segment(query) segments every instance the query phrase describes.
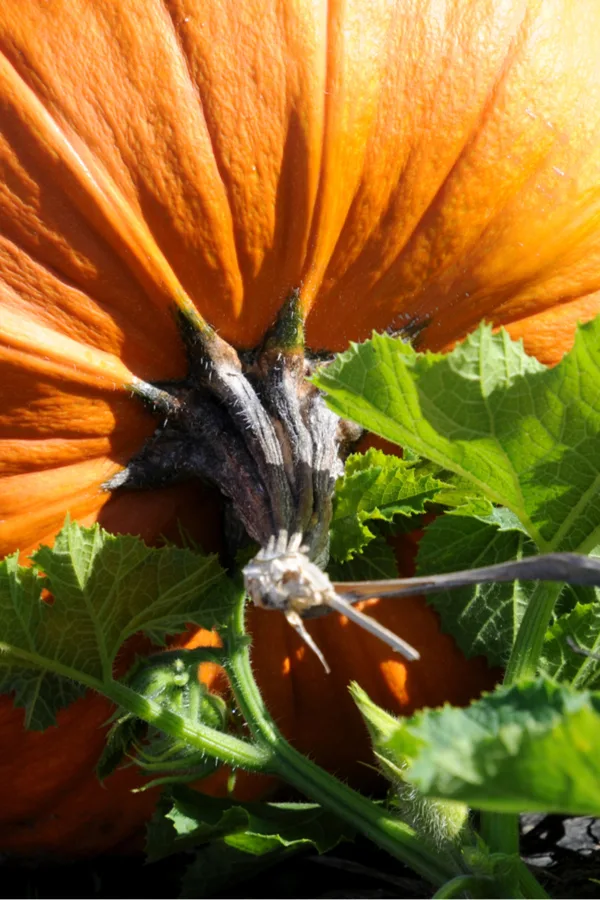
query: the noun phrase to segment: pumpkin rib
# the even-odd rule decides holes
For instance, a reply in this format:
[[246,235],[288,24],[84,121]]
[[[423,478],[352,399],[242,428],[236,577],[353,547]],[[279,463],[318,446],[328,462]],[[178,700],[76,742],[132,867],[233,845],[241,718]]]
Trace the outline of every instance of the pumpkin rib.
[[[368,238],[365,240],[360,232],[353,230],[349,224],[355,214],[361,192],[363,186],[361,177],[360,183],[356,185],[334,245],[323,269],[321,288],[332,279],[336,280],[337,274],[332,268],[335,258],[340,254],[350,257],[350,263],[346,265],[346,273],[350,272],[358,263],[364,246],[379,227],[381,219],[385,218],[387,211],[383,208],[380,221],[372,223]],[[391,26],[387,36],[388,44],[386,58],[389,58],[394,40],[393,29]],[[309,327],[314,304],[307,304],[306,309],[307,327]],[[343,249],[348,240],[348,232],[352,235],[353,245],[349,248]],[[369,154],[371,139],[365,150],[365,166],[366,166]],[[318,224],[315,218],[311,224],[312,230],[316,232]],[[394,7],[395,20],[400,19],[400,11]],[[326,106],[329,102],[330,92],[328,89],[327,93]],[[382,97],[385,89],[385,83],[381,84]],[[330,65],[329,78],[332,78]],[[361,248],[361,238],[363,242],[363,248]],[[324,117],[327,121],[327,112]],[[322,178],[319,187],[321,187]]]
[[[527,37],[524,28],[528,10],[524,8],[522,20],[515,27],[515,34],[508,39],[508,44],[499,67],[499,71],[495,74],[485,96],[480,99],[478,112],[472,117],[469,129],[465,135],[463,143],[458,149],[455,157],[447,166],[427,205],[418,214],[418,219],[415,223],[415,229],[407,237],[407,241],[399,248],[398,257],[408,248],[416,230],[422,229],[427,230],[427,223],[430,218],[435,218],[436,207],[443,205],[445,193],[449,184],[462,165],[466,163],[470,154],[478,142],[480,134],[484,129],[488,120],[493,114],[496,101],[511,72],[516,56]],[[496,206],[485,208],[490,217],[481,227],[481,231],[472,235],[472,247],[477,244],[489,223],[496,215],[498,210]],[[443,278],[446,268],[451,266],[453,261],[449,258],[446,265],[439,267],[431,277]],[[520,180],[513,191],[518,192],[524,184]],[[465,263],[468,263],[471,250],[466,250]],[[389,271],[384,269],[381,274],[384,279]],[[422,287],[427,290],[427,281]]]
[[[13,440],[0,439],[2,446],[0,455],[3,459],[2,468],[2,478],[40,471],[50,471],[89,459],[95,460],[104,459],[110,451],[110,443],[108,438],[74,439],[68,435],[57,433],[55,437],[41,441],[29,439]],[[68,449],[65,448],[65,438],[69,438]],[[127,459],[127,451],[124,451],[123,456]],[[70,451],[71,457],[66,456]]]
[[[499,74],[495,75],[493,82],[479,102],[478,112],[471,116],[470,130],[465,136],[462,143],[455,151],[455,158],[445,163],[444,171],[440,173],[439,180],[431,191],[426,203],[416,212],[410,229],[404,235],[401,242],[395,246],[395,256],[378,269],[378,282],[383,283],[405,252],[409,250],[412,243],[420,232],[426,230],[428,217],[435,208],[438,201],[443,197],[445,189],[469,148],[477,131],[485,120],[488,108],[503,78],[505,78],[510,67],[504,55]],[[345,281],[352,279],[352,268],[360,269],[364,262],[359,255],[350,268],[345,271],[342,277],[337,279],[339,284],[343,285]],[[439,274],[443,274],[443,269],[437,269],[430,277],[437,278]],[[397,187],[402,188],[402,176],[399,177]],[[412,314],[411,321],[418,318],[418,314]],[[440,81],[444,78],[443,72],[439,77]],[[390,324],[389,320],[383,327]],[[310,328],[310,314],[308,326]],[[360,337],[367,337],[366,333]],[[527,11],[523,15],[524,20]]]
[[[481,223],[481,229],[472,235],[471,245],[463,251],[463,264],[467,269],[471,260],[475,260],[480,244],[495,227],[498,216],[509,209],[520,192],[535,180],[556,144],[556,137],[551,146],[539,154],[534,168],[519,172],[520,180],[512,185],[509,193],[504,196],[501,203],[488,208],[489,214],[487,221]],[[443,205],[444,191],[454,172],[463,163],[472,147],[478,141],[476,132],[484,123],[488,111],[482,109],[480,120],[444,179],[430,205],[423,213],[418,224],[419,228],[438,202]],[[476,292],[460,296],[454,286],[459,276],[448,283],[447,294],[454,295],[453,305],[455,309],[460,300],[461,310],[465,310],[464,317],[469,316],[464,307],[475,306],[474,296]],[[520,284],[525,286],[529,280],[523,275],[520,280],[505,284],[498,292],[510,297],[518,294]],[[443,279],[445,274],[454,268],[454,262],[450,257],[445,267],[441,265],[431,277],[430,281]],[[491,97],[495,96],[508,72],[508,65],[490,92]],[[494,305],[494,318],[502,314],[503,304]],[[421,287],[425,293],[428,289],[429,285],[425,282]],[[486,299],[491,300],[493,295],[487,292]],[[458,327],[459,334],[464,335],[464,330]]]
[[[242,301],[241,292],[242,276],[238,250],[235,239],[235,234],[233,208],[231,200],[231,190],[223,173],[223,167],[219,165],[219,158],[213,132],[209,126],[206,114],[206,106],[199,83],[192,75],[191,61],[186,52],[183,41],[176,27],[173,13],[167,0],[159,0],[158,7],[162,8],[167,29],[172,39],[173,46],[177,48],[177,56],[181,64],[181,68],[186,74],[186,79],[191,93],[196,99],[199,116],[202,120],[206,137],[208,154],[214,162],[214,170],[220,182],[221,193],[226,209],[222,218],[227,221],[227,230],[231,232],[231,238],[235,252],[228,256],[230,264],[235,264],[235,272],[230,272],[230,279],[232,283],[232,314],[234,318],[238,317]],[[160,241],[153,233],[153,239],[163,252]],[[144,201],[140,198],[141,207],[144,208]],[[178,278],[181,291],[185,291]],[[178,291],[174,291],[172,296],[177,296]]]
[[[389,308],[392,303],[392,297],[402,298],[402,303],[399,312],[410,320],[412,315],[421,313],[423,304],[429,304],[430,309],[434,310],[437,304],[442,311],[450,299],[452,301],[457,300],[455,309],[460,309],[463,302],[467,302],[463,298],[463,294],[459,294],[455,289],[453,297],[446,286],[441,286],[436,281],[436,274],[437,270],[432,270],[433,274],[428,277],[433,277],[434,282],[426,293],[423,293],[423,286],[422,282],[418,282],[414,288],[411,284],[411,272],[405,261],[400,257],[395,267],[392,267],[388,275],[388,282],[389,290],[387,290],[385,301],[382,300],[381,314],[381,319],[378,319],[379,314],[377,308],[373,309],[374,304],[376,308],[375,296],[369,307],[369,320],[365,319],[365,326],[360,336],[364,337],[367,336],[371,327],[379,329],[386,327],[389,323]],[[496,190],[496,184],[490,179],[495,178],[500,188],[506,181],[506,175],[509,174],[511,178],[514,172],[519,172],[521,167],[517,164],[511,164],[513,168],[509,168],[508,158],[497,154],[501,167],[494,176],[490,173],[488,178],[489,184],[487,203],[482,203],[480,198],[475,194],[472,198],[466,193],[462,204],[466,209],[470,208],[473,213],[477,213],[477,207],[484,208],[493,200]],[[331,304],[333,307],[338,306],[349,293],[345,286],[347,283],[343,278],[337,280],[336,289],[330,296],[328,295],[321,312],[318,316],[315,312],[310,323],[313,333],[309,328],[309,338],[312,344],[321,345],[312,338],[312,334],[321,327],[321,321],[324,333],[327,333],[328,313],[327,307]],[[466,228],[461,228],[462,222],[460,216],[462,212],[462,208],[460,198],[456,188],[453,193],[449,193],[448,200],[449,208],[457,207],[458,213],[458,217],[454,224],[454,233],[469,233],[469,223],[466,221]],[[596,107],[588,105],[587,110],[584,111],[579,101],[578,111],[573,113],[580,119],[585,118],[586,126],[594,125],[597,129],[597,117],[593,111]],[[435,346],[441,346],[448,342],[450,336],[446,331],[448,324],[451,324],[449,315],[444,318],[439,339],[437,339],[434,328],[432,336]],[[484,289],[481,296],[480,313],[474,310],[468,327],[473,327],[480,318],[485,308],[484,303],[488,300],[490,295]],[[498,255],[498,250],[506,247],[507,241],[505,235],[503,238],[496,240],[495,245],[491,245],[486,247],[488,251],[488,260],[493,260],[494,256]],[[565,135],[569,133],[562,129],[559,140],[556,144],[560,149],[563,158],[568,149],[569,143],[568,139]],[[505,105],[508,103],[515,105],[517,98],[514,86],[514,82],[516,77],[513,72],[513,76],[509,79],[510,85],[510,92],[507,100],[505,98]],[[432,223],[432,229],[435,228],[442,236],[448,233],[451,222],[446,225],[442,222]],[[562,194],[566,198],[561,202],[553,204],[558,210],[562,209],[566,210],[570,209],[570,200],[567,195]],[[493,287],[493,284],[485,271],[482,271],[481,284],[487,288]],[[525,64],[531,69],[531,60],[534,60],[537,49],[536,43],[533,43],[529,55],[529,61]],[[526,249],[521,254],[521,260],[525,260],[529,262],[536,257]],[[586,147],[585,154],[593,158],[594,151],[592,143],[588,144],[586,139]],[[497,267],[499,272],[510,272],[513,267],[511,259],[510,265],[506,265],[501,268]],[[521,111],[516,110],[514,116],[514,122],[519,123],[518,115],[525,116],[525,121],[527,121],[527,115]],[[562,160],[562,167],[569,173],[578,171],[571,165],[566,165]],[[532,102],[529,98],[521,95],[521,100],[522,106],[528,109],[527,102]],[[543,136],[544,124],[542,120],[536,132],[536,137],[538,132]],[[534,136],[527,137],[528,143],[526,149],[530,146],[536,146],[533,142]],[[399,219],[398,229],[401,234],[406,226]],[[385,285],[382,286],[382,278],[379,282],[378,294],[380,297],[380,292],[385,289]],[[335,349],[342,349],[342,342],[348,335],[340,335],[340,345]],[[545,7],[542,11],[547,19],[553,15],[550,11],[546,12]],[[511,210],[513,221],[518,221],[518,213]],[[552,160],[557,166],[561,167],[561,159],[557,158]],[[529,135],[532,130],[524,127],[523,135]],[[588,221],[590,217],[589,207],[586,196],[586,202],[584,205],[588,212]],[[556,34],[552,34],[548,41],[555,41],[558,39]],[[582,77],[582,84],[574,86],[581,90],[585,81]],[[508,142],[506,149],[509,153],[513,148]],[[497,223],[497,228],[500,224],[505,231],[506,226],[503,219],[503,223]],[[472,291],[471,287],[465,284],[463,290]],[[584,72],[589,71],[584,64],[580,70]],[[543,281],[543,269],[542,276],[537,274],[538,281]],[[404,268],[409,277],[400,274]],[[504,131],[504,120],[500,120],[500,125]],[[529,24],[532,30],[537,20]],[[539,74],[536,72],[532,72],[532,79]],[[541,118],[541,111],[536,110],[537,116]],[[472,4],[470,8],[477,9],[477,4]],[[590,89],[592,86],[592,80],[588,79]],[[530,236],[524,234],[524,238],[531,240]],[[564,109],[560,109],[564,121]],[[554,175],[556,182],[561,181],[558,177]],[[401,319],[398,315],[398,324],[401,324]],[[581,37],[579,34],[577,40],[582,41]],[[564,60],[560,60],[562,64],[564,70]],[[474,84],[474,90],[477,86],[477,80]],[[556,233],[560,233],[560,229],[555,229]],[[505,9],[509,4],[502,4]],[[529,244],[525,243],[524,246],[529,248]],[[508,117],[508,109],[504,114]],[[532,220],[534,226],[538,223]],[[466,185],[471,187],[468,180]],[[590,53],[585,46],[586,53]],[[475,183],[475,176],[471,180]],[[476,220],[475,216],[472,216],[474,222]],[[582,258],[586,255],[582,251]],[[521,77],[520,71],[516,74]],[[457,272],[462,270],[457,267]],[[556,132],[561,131],[557,127]],[[597,186],[597,178],[594,180]],[[490,263],[486,261],[486,267]],[[480,262],[478,268],[482,268]],[[481,178],[480,173],[476,176]],[[406,215],[404,220],[408,221]],[[364,258],[361,263],[364,265]],[[452,76],[456,79],[456,74]],[[392,229],[388,228],[388,233]],[[489,156],[489,150],[486,151]],[[525,220],[524,214],[522,219]],[[588,157],[584,155],[584,159]],[[489,307],[487,312],[490,312]]]
[[[308,92],[299,93],[300,69],[310,66],[314,48],[306,43],[296,47],[303,31],[296,23],[297,10],[291,4],[284,13],[292,21],[282,39],[283,29],[274,18],[274,12],[263,6],[260,10],[260,32],[256,30],[256,21],[246,22],[253,15],[234,3],[219,3],[219,15],[224,20],[223,30],[235,32],[243,46],[240,53],[241,75],[231,73],[240,117],[235,127],[244,129],[244,136],[255,164],[242,175],[247,162],[238,155],[231,159],[231,133],[224,131],[219,89],[211,69],[211,52],[186,54],[196,89],[200,96],[215,161],[229,199],[228,210],[232,217],[237,269],[244,278],[246,295],[239,293],[236,302],[254,305],[265,328],[274,317],[282,298],[300,282],[304,247],[308,246],[311,216],[316,192],[314,134],[307,140],[307,130],[315,128],[316,117],[307,106]],[[266,121],[261,129],[248,104],[254,99],[263,103],[263,95],[258,93],[260,83],[265,82],[265,96],[275,94],[275,79],[283,97],[269,107],[261,105]],[[238,343],[252,347],[260,335],[255,323],[247,320],[244,332],[240,327]],[[211,321],[227,337],[229,325],[220,312],[211,308]],[[190,44],[187,27],[181,32],[185,48]],[[290,40],[285,53],[277,50],[283,40]],[[289,191],[294,201],[286,203],[281,191]],[[277,159],[281,170],[272,176],[271,168]],[[266,48],[266,59],[258,59],[260,47]],[[253,196],[259,183],[266,193]],[[260,143],[267,134],[268,154]],[[263,245],[250,246],[255,235]],[[243,60],[256,60],[254,69]],[[261,182],[256,181],[260,169]],[[278,136],[282,147],[277,147]]]
[[[172,359],[181,346],[170,313],[163,323],[162,342],[150,359],[148,352],[143,352],[145,335],[148,343],[154,335],[143,319],[143,307],[137,302],[133,293],[129,293],[132,308],[127,313],[109,297],[94,293],[89,287],[64,273],[50,261],[34,257],[24,242],[18,243],[15,237],[9,238],[0,235],[0,264],[5,281],[0,286],[3,309],[31,321],[33,325],[49,332],[62,333],[75,343],[86,344],[110,355],[131,357],[131,340],[124,341],[124,336],[135,316],[139,336],[136,341],[135,360],[130,363],[141,377],[152,378],[157,369],[157,360],[163,371],[173,366]],[[7,265],[7,255],[15,263],[11,266]],[[174,376],[181,373],[173,370]]]
[[134,382],[136,377],[117,356],[98,349],[86,348],[83,344],[24,318],[3,310],[2,341],[0,345],[0,359],[16,360],[20,369],[29,370],[32,374],[47,373],[56,378],[87,387],[91,387],[93,391],[123,389],[126,384]]
[[[163,310],[185,293],[143,222],[135,216],[129,205],[109,176],[90,154],[81,142],[75,147],[74,136],[69,137],[53,118],[33,90],[22,81],[17,87],[17,96],[24,100],[19,112],[28,111],[31,124],[28,134],[33,139],[48,169],[54,172],[56,180],[63,186],[66,194],[91,228],[113,249],[140,283],[151,301]],[[11,65],[10,71],[16,72]]]
[[[486,318],[523,337],[527,348],[550,365],[571,345],[575,321],[600,311],[600,64],[595,37],[600,27],[598,0],[471,0],[374,0],[292,0],[53,0],[5,0],[0,6],[0,368],[0,467],[0,549],[31,551],[42,541],[50,543],[68,510],[86,525],[98,520],[112,532],[139,533],[149,542],[177,534],[176,522],[214,542],[220,513],[213,496],[190,484],[146,494],[111,496],[101,491],[101,483],[138,451],[156,424],[126,392],[133,377],[157,381],[185,378],[186,362],[173,311],[198,312],[234,346],[256,347],[291,288],[303,288],[308,346],[331,351],[397,323],[430,320],[419,346],[441,349]],[[495,677],[478,661],[464,662],[428,607],[416,599],[403,607],[390,600],[368,609],[423,650],[423,664],[407,666],[333,617],[311,624],[336,668],[330,682],[283,624],[268,613],[248,612],[255,633],[254,664],[275,717],[313,758],[364,784],[368,740],[344,687],[347,678],[359,678],[378,702],[400,713],[426,702],[465,701]],[[33,772],[23,795],[33,812],[27,848],[60,847],[108,848],[112,839],[101,828],[134,808],[120,788],[109,801],[90,786],[90,838],[79,797],[61,797],[62,823],[35,822],[36,792],[45,782]],[[72,723],[46,737],[67,775]],[[245,792],[260,794],[257,780],[239,778]],[[206,788],[225,791],[221,773]],[[19,731],[25,749],[36,739]],[[11,756],[1,777],[10,780]]]
[[[186,51],[182,37],[177,28],[175,17],[168,0],[162,0],[161,4],[165,14],[165,21],[168,22],[169,31],[183,68],[187,74],[187,80],[191,89],[197,100],[199,112],[203,119],[206,126],[206,133],[211,155],[214,160],[216,171],[220,179],[222,191],[228,210],[228,215],[233,229],[234,217],[231,196],[231,190],[224,175],[224,169],[223,164],[219,162],[220,155],[213,136],[214,130],[210,128],[206,115],[206,104],[198,80],[193,77],[191,61]],[[236,249],[237,271],[238,278],[241,283],[241,268],[234,235],[233,240]],[[239,309],[234,305],[232,310],[235,317],[239,313]],[[238,297],[238,302],[242,299]]]
[[[32,320],[34,324],[58,333],[63,332],[72,340],[96,347],[103,352],[118,356],[127,350],[123,340],[123,335],[131,320],[110,296],[102,296],[82,285],[48,261],[33,257],[23,242],[19,243],[15,237],[9,238],[0,235],[0,254],[3,258],[2,271],[4,283],[1,287],[3,308],[13,309],[16,314]],[[6,280],[10,272],[6,259],[9,254],[14,257],[15,273],[14,283]],[[152,378],[152,373],[146,371],[141,361],[136,370],[141,377]],[[136,323],[141,335],[144,330],[145,324],[143,320]],[[137,303],[137,315],[141,318],[142,309]],[[22,289],[26,281],[27,296]],[[168,324],[173,325],[169,316]]]
[[[307,327],[322,284],[346,227],[353,199],[363,182],[369,126],[375,119],[385,78],[380,53],[381,37],[394,15],[394,4],[375,3],[368,6],[367,21],[374,34],[372,42],[363,42],[365,23],[356,16],[357,8],[350,3],[332,2],[326,4],[327,21],[324,42],[326,47],[324,121],[319,185],[310,227],[309,252],[303,263],[301,280],[304,309],[307,316]],[[361,65],[355,65],[350,78],[349,71],[355,59],[355,47],[362,44]]]
[[[494,299],[493,320],[498,326],[506,325],[529,318],[528,309],[535,309],[534,315],[539,314],[539,306],[545,302],[547,310],[552,310],[566,303],[583,299],[589,294],[585,288],[579,296],[557,298],[555,293],[545,299],[531,287],[531,275],[521,274],[505,284],[491,295],[489,291],[485,292],[486,300],[501,297],[506,299]],[[475,306],[477,302],[476,298],[483,292],[479,290],[470,294],[470,298],[461,297],[454,301],[454,308],[461,301],[464,319],[469,317],[468,307],[463,301],[468,298],[470,306]],[[554,267],[557,271],[555,278],[559,276],[562,260],[572,252],[568,247],[562,251],[558,250],[553,256]],[[492,218],[477,236],[477,240],[485,239],[487,233],[492,232],[494,228],[494,222]],[[455,323],[456,339],[461,339],[466,332],[457,316]],[[540,168],[533,172],[529,173],[523,184],[529,183],[536,179]],[[465,257],[465,262],[468,266],[470,257],[475,255],[477,248],[474,243],[471,250]],[[514,195],[506,198],[506,208],[514,202]],[[434,338],[430,342],[432,350],[440,345]],[[550,155],[556,143],[556,139],[547,154]],[[546,284],[552,279],[546,277]],[[452,293],[451,286],[448,292]],[[515,297],[519,298],[516,302]]]

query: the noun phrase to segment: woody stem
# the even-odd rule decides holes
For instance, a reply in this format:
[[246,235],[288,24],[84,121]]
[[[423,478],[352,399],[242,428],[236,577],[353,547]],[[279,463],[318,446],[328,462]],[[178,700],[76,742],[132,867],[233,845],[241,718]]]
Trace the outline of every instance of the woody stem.
[[197,477],[215,484],[226,498],[247,535],[264,548],[274,539],[299,535],[310,559],[324,569],[327,561],[332,495],[335,483],[343,468],[339,459],[340,421],[326,406],[317,389],[307,381],[311,366],[304,353],[303,324],[298,292],[292,293],[260,349],[241,356],[208,326],[181,315],[179,325],[188,360],[188,373],[183,381],[157,384],[138,381],[130,387],[162,420],[162,424],[127,468],[104,487],[111,490],[119,487],[140,488],[162,485],[174,480]]

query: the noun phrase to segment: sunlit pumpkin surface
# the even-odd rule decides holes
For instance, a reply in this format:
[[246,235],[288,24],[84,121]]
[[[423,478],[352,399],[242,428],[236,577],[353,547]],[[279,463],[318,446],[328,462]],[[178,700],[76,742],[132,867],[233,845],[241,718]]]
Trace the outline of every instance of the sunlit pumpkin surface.
[[[181,517],[199,534],[215,532],[215,504],[190,487],[111,497],[99,487],[137,451],[155,424],[124,388],[135,377],[152,380],[183,376],[186,366],[172,308],[192,304],[235,346],[255,346],[291,288],[301,287],[310,347],[337,350],[377,329],[405,327],[420,348],[444,349],[485,318],[524,338],[527,349],[546,363],[556,362],[570,345],[575,323],[600,311],[600,2],[591,0],[240,0],[2,0],[0,18],[0,552],[27,551],[54,536],[68,511],[79,520],[154,539]],[[332,615],[312,627],[335,673],[328,678],[283,621],[270,613],[252,613],[255,663],[269,706],[285,732],[320,762],[363,785],[373,779],[366,737],[345,690],[355,677],[377,702],[401,712],[447,699],[463,703],[493,681],[481,661],[465,662],[421,600],[380,603],[375,614],[421,650],[423,661],[408,667],[375,641]],[[120,773],[102,789],[92,775],[108,711],[102,700],[93,697],[62,713],[61,727],[41,736],[22,732],[20,715],[4,700],[0,728],[0,849],[66,853],[100,852],[130,838],[148,813],[154,797],[124,793],[134,774]],[[265,785],[242,779],[239,789],[253,795]]]

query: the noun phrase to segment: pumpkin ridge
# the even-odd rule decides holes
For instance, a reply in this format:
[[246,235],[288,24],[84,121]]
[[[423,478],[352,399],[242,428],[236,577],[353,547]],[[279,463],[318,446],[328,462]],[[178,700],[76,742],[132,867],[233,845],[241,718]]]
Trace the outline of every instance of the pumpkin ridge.
[[23,365],[34,371],[51,371],[56,376],[75,384],[87,384],[95,391],[123,389],[125,384],[133,380],[133,375],[115,354],[96,348],[91,348],[83,343],[45,325],[41,325],[31,319],[26,319],[4,309],[0,348],[4,347],[4,352],[23,358]]
[[[178,305],[192,305],[189,299],[144,222],[135,213],[108,174],[86,146],[61,126],[34,91],[21,77],[15,68],[2,56],[13,74],[20,82],[16,93],[30,97],[31,102],[24,107],[29,110],[30,136],[36,135],[38,148],[42,148],[42,138],[47,141],[42,150],[47,165],[59,174],[58,182],[63,182],[67,194],[78,211],[127,266],[129,270],[149,293],[149,298],[160,308],[168,308],[174,301]],[[53,150],[50,162],[48,148]]]
[[[342,121],[341,113],[349,90],[343,66],[348,45],[352,45],[353,35],[347,25],[350,16],[347,5],[341,2],[327,2],[326,7],[326,29],[323,42],[325,53],[325,74],[321,154],[319,165],[319,178],[313,206],[307,245],[308,252],[305,258],[301,277],[303,310],[307,321],[317,302],[338,245],[343,236],[355,197],[361,185],[367,152],[366,144],[362,149],[362,164],[351,185],[352,197],[348,201],[349,185],[344,185],[344,191],[332,191],[331,183],[335,180],[334,170],[342,167],[338,154],[331,152],[352,137],[348,133],[348,124]],[[372,101],[372,106],[377,108],[381,92],[379,88],[377,99]],[[341,216],[339,212],[340,194],[345,208]],[[355,97],[356,101],[361,100],[363,107],[365,103],[362,97]],[[364,124],[360,121],[354,124],[358,126]]]
[[[186,51],[182,36],[176,25],[174,13],[169,4],[169,0],[160,0],[160,4],[163,8],[165,19],[169,24],[170,33],[188,79],[190,90],[197,101],[199,112],[205,127],[205,133],[210,146],[210,150],[214,163],[214,167],[219,177],[223,196],[226,202],[230,229],[234,247],[237,270],[233,275],[233,282],[238,285],[242,283],[242,275],[240,260],[240,250],[234,226],[235,219],[231,195],[231,186],[225,174],[226,170],[213,135],[213,129],[207,115],[207,105],[204,99],[201,85],[193,75],[191,61]],[[232,292],[231,298],[232,304],[232,313],[235,318],[239,317],[242,309],[243,299],[242,293],[238,290]]]
[[[16,236],[7,237],[0,234],[0,260],[4,261],[7,255],[13,260],[16,272],[13,279],[7,280],[7,267],[3,267],[4,284],[0,285],[3,309],[42,328],[85,346],[91,346],[100,352],[119,357],[126,349],[123,335],[130,324],[131,313],[125,312],[114,298],[91,291],[90,286],[78,282],[75,273],[67,274],[52,262],[34,253],[24,240],[19,241]],[[37,291],[33,297],[19,293],[20,281],[25,275],[23,268],[25,264]],[[144,313],[139,307],[136,311],[138,318]],[[143,330],[143,323],[138,321],[136,326]],[[45,302],[41,301],[42,294]]]
[[[490,115],[494,113],[495,100],[502,89],[518,54],[529,38],[526,21],[530,12],[526,9],[511,41],[498,73],[481,102],[479,111],[474,117],[469,131],[455,158],[448,166],[435,190],[415,220],[412,232],[408,234],[403,244],[398,246],[396,257],[381,269],[380,281],[385,282],[386,276],[391,273],[399,258],[406,252],[410,252],[410,244],[419,239],[419,232],[428,230],[427,219],[435,216],[436,208],[444,205],[445,194],[453,177],[467,158],[480,139],[480,133]],[[433,284],[437,291],[439,282],[455,265],[455,259],[449,253],[447,262],[429,273],[428,278],[422,281],[412,297],[406,297],[401,316],[410,318],[410,330],[422,323],[418,338],[427,345],[427,328],[435,322],[435,316],[423,312],[430,304],[429,290]],[[490,208],[488,218],[477,233],[471,234],[471,247],[462,251],[466,268],[471,257],[477,250],[482,237],[493,225],[498,212],[509,205],[522,188],[523,181],[513,186],[510,196],[504,196],[501,204]],[[447,296],[453,296],[453,285],[459,276],[445,286]],[[450,306],[458,304],[457,298],[450,301]],[[535,177],[535,172],[528,175],[527,180]],[[461,296],[461,309],[465,306],[464,300]],[[405,308],[412,305],[412,309]]]

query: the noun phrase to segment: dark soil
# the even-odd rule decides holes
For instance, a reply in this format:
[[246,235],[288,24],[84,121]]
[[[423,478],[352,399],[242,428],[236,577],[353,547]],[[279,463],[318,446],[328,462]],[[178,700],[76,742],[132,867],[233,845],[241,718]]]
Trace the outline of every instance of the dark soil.
[[[359,840],[355,843],[342,845],[322,858],[310,853],[299,854],[249,879],[231,886],[215,896],[225,898],[352,898],[428,898],[433,894],[432,887],[367,841]],[[64,865],[17,865],[6,861],[3,867],[4,896],[19,898],[173,898],[180,896],[180,880],[193,857],[183,855],[146,866],[142,858],[108,857],[97,861]],[[586,817],[569,818],[553,815],[527,815],[522,817],[522,847],[524,858],[553,898],[599,898],[600,892],[600,820]]]

